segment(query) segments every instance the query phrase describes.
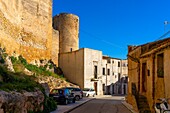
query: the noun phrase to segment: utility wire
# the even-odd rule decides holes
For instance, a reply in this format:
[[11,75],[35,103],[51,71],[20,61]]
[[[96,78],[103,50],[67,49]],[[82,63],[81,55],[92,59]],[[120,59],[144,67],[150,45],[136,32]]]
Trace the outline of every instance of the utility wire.
[[112,43],[108,41],[102,39],[86,31],[82,29],[80,29],[80,31],[87,35],[88,35],[92,38],[96,39],[102,42],[110,45],[117,48],[124,49],[124,48],[118,45]]
[[169,34],[170,34],[170,29],[169,31],[165,33],[160,37],[155,41],[157,41],[162,39]]
[[170,34],[170,29],[167,33],[166,31],[166,27],[169,23],[170,24],[168,21],[165,21],[164,24],[164,34],[156,40],[154,41],[157,41],[161,39],[162,39],[169,34]]
[[[102,39],[86,31],[82,29],[80,29],[80,31],[87,35],[88,35],[92,38],[96,39],[102,42],[110,45],[117,48],[124,49],[125,49],[125,48],[118,45],[112,43],[108,41]],[[72,35],[73,35],[69,30],[67,31]],[[67,29],[64,25],[63,27],[67,30]],[[73,19],[70,17],[69,17],[69,18]],[[64,17],[63,18],[64,20]],[[79,38],[80,38],[80,37],[79,36]],[[84,41],[83,40],[83,42],[84,42]]]

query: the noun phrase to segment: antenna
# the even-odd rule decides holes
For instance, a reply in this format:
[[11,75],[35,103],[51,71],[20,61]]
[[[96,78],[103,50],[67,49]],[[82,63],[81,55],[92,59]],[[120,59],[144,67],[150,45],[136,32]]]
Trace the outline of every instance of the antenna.
[[164,21],[164,34],[166,31],[166,27],[169,23],[170,24],[168,21]]

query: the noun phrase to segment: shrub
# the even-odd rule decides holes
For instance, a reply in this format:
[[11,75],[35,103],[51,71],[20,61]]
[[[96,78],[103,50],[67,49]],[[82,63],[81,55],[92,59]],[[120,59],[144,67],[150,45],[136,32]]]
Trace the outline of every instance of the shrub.
[[17,58],[13,56],[10,57],[10,58],[13,64],[17,63]]
[[57,109],[57,104],[53,98],[45,96],[44,106],[44,110],[43,113],[51,113],[49,112],[53,111]]
[[49,67],[49,69],[52,69],[53,68],[53,64],[50,64]]
[[27,65],[27,63],[26,59],[25,59],[20,55],[18,58],[21,63],[25,66]]
[[0,60],[0,63],[4,64],[5,62],[5,61],[2,57]]
[[38,83],[33,80],[33,77],[30,77],[21,73],[13,73],[6,70],[8,69],[3,68],[5,67],[0,66],[0,76],[1,76],[3,80],[3,84],[2,82],[0,89],[2,90],[9,91],[15,90],[19,91],[23,90],[30,91],[34,91],[36,87],[37,88],[42,89],[42,88]]
[[15,72],[23,72],[25,68],[25,66],[23,64],[19,63],[17,64],[13,64],[13,69],[14,67]]

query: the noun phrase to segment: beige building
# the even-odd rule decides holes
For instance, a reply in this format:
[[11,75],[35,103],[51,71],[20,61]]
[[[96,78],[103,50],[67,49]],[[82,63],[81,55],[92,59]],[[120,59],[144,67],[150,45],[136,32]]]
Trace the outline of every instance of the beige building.
[[62,69],[66,78],[71,82],[72,82],[80,86],[80,88],[91,88],[95,89],[96,93],[99,95],[103,94],[102,89],[102,73],[100,69],[101,69],[102,57],[102,52],[100,51],[90,49],[86,48],[84,48],[76,51],[64,53],[61,53],[59,57],[59,65]]
[[[111,58],[106,56],[102,56],[102,51],[95,50],[86,48],[85,48],[75,51],[63,53],[60,53],[59,60],[59,65],[62,69],[66,78],[71,82],[72,82],[78,85],[83,89],[84,88],[94,88],[96,92],[98,95],[109,94],[127,94],[127,85],[126,83],[126,87],[122,87],[121,79],[126,76],[127,78],[127,73],[124,76],[122,73],[123,68],[122,67],[122,62],[126,62],[127,64],[127,60],[123,60],[114,58]],[[122,88],[125,88],[123,91]],[[126,70],[124,73],[128,71]]]
[[[170,73],[169,69],[170,65],[170,48],[169,50],[170,44],[170,37],[166,39],[157,41],[138,46],[129,46],[128,59],[129,68],[128,71],[129,78],[128,89],[128,96],[127,101],[140,111],[145,110],[150,110],[154,113],[154,105],[157,101],[158,98],[170,98],[170,90],[169,92],[170,86],[169,82],[170,78]],[[141,106],[143,107],[138,107]]]

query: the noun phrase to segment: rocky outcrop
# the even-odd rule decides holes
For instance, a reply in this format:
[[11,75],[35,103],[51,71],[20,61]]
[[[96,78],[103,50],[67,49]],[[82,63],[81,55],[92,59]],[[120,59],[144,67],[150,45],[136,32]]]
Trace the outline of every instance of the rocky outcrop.
[[78,86],[68,82],[65,80],[59,79],[61,78],[56,78],[52,76],[37,76],[37,82],[41,83],[39,84],[46,83],[47,83],[50,89],[51,90],[56,88],[71,87],[80,87]]
[[9,71],[14,72],[15,72],[13,66],[11,59],[10,59],[8,55],[5,60],[5,64],[7,67]]
[[42,92],[38,90],[35,92],[31,92],[23,91],[22,93],[16,92],[15,91],[11,92],[0,91],[0,113],[28,113],[30,111],[36,111],[34,112],[42,111],[43,109],[44,96]]
[[14,53],[24,56],[28,61],[29,62],[36,59],[49,59],[51,58],[52,34],[52,0],[11,0],[13,1],[5,0],[0,0],[0,43],[1,47],[5,47],[8,54],[12,55]]

